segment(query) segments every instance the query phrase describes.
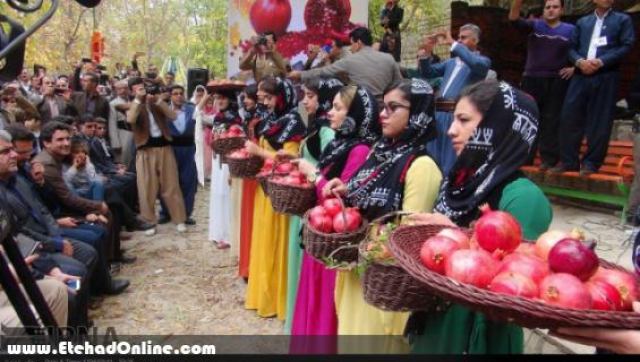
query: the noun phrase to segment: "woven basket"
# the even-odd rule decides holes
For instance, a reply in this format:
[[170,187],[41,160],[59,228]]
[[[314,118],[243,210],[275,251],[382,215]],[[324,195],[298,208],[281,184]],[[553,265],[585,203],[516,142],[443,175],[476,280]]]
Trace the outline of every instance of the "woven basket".
[[267,185],[268,193],[271,200],[273,209],[278,212],[295,215],[302,215],[308,210],[316,205],[316,190],[314,186],[304,187],[272,182],[271,179],[267,179]]
[[229,169],[231,176],[237,178],[251,178],[255,176],[263,166],[264,159],[258,156],[252,156],[248,158],[234,158],[225,156]]
[[366,302],[380,309],[399,312],[412,311],[432,311],[442,307],[444,301],[432,294],[424,284],[410,275],[392,259],[381,261],[367,259],[366,250],[368,244],[378,233],[374,225],[383,225],[395,220],[399,222],[400,217],[409,214],[404,212],[394,212],[385,215],[375,220],[370,223],[367,241],[361,243],[359,248],[361,264],[366,265],[365,271],[362,277],[363,293]]
[[361,226],[357,231],[350,233],[324,233],[313,229],[309,224],[309,210],[304,214],[303,221],[303,235],[302,239],[307,253],[320,262],[331,268],[346,269],[350,269],[357,265],[358,259],[358,245],[366,238],[368,227],[368,222],[363,217]]
[[221,155],[225,155],[237,149],[243,148],[246,141],[246,137],[230,137],[226,138],[218,138],[213,140],[211,144],[212,149],[217,153]]
[[270,176],[262,174],[258,174],[257,176],[256,174],[256,179],[261,187],[266,197],[267,196],[268,198],[268,182],[267,184],[268,179]]
[[[390,249],[401,267],[415,278],[419,280],[433,293],[447,300],[464,305],[476,311],[486,314],[488,318],[499,321],[508,321],[527,328],[537,328],[552,329],[560,327],[589,327],[635,329],[640,329],[640,313],[587,310],[576,310],[552,306],[536,300],[521,298],[492,292],[469,285],[460,283],[450,278],[431,271],[422,265],[419,252],[423,241],[434,234],[434,230],[428,226],[403,226],[393,233],[390,240]],[[600,265],[605,268],[616,269],[627,272],[624,268],[600,259]]]

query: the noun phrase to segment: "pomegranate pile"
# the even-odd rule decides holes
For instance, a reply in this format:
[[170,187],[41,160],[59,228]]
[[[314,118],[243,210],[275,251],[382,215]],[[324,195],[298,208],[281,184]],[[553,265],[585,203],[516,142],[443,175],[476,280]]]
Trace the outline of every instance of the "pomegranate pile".
[[568,232],[551,230],[541,235],[534,244],[522,241],[522,228],[509,213],[482,207],[483,214],[474,226],[472,238],[458,229],[446,228],[424,241],[420,251],[420,257],[424,266],[430,270],[460,282],[497,293],[536,300],[559,307],[584,310],[631,311],[633,302],[639,298],[636,279],[632,274],[602,267],[594,250],[595,242],[585,242],[582,234],[576,231]]
[[242,137],[246,136],[241,126],[237,125],[231,125],[228,129],[219,131],[214,133],[214,139],[223,139],[230,138]]
[[246,148],[242,148],[233,151],[227,155],[228,158],[239,159],[248,159],[252,156],[251,155]]
[[333,198],[325,200],[322,204],[311,209],[308,215],[308,223],[312,230],[323,233],[349,233],[357,231],[361,227],[362,221],[361,215],[357,208],[343,208],[341,203],[338,199]]

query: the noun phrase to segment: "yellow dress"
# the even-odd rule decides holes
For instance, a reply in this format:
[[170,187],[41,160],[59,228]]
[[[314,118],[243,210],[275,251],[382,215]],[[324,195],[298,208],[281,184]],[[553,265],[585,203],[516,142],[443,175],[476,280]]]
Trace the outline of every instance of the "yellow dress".
[[[279,319],[284,320],[286,315],[287,272],[288,250],[289,216],[277,213],[273,210],[270,199],[264,194],[263,189],[259,187],[256,192],[255,197],[253,227],[249,268],[249,277],[245,301],[245,309],[255,309],[260,317],[271,317],[275,316]],[[299,142],[286,142],[283,147],[284,151],[293,155],[297,154],[299,147]],[[262,136],[258,145],[267,151],[275,153],[275,151]]]
[[[336,309],[338,316],[338,335],[365,335],[388,336],[387,338],[380,338],[369,340],[349,340],[339,344],[339,353],[408,353],[410,348],[402,336],[409,316],[409,312],[388,312],[377,308],[365,302],[360,278],[355,271],[338,272],[336,283],[335,296]],[[422,156],[414,160],[407,173],[402,208],[403,210],[421,212],[430,211],[435,203],[442,178],[441,173],[434,161],[429,156]],[[354,345],[359,341],[366,344]]]

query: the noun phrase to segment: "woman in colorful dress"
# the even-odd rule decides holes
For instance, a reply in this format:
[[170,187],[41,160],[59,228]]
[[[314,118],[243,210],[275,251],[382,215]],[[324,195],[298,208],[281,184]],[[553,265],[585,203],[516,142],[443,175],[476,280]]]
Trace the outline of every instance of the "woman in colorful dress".
[[[404,81],[384,95],[384,103],[380,117],[383,137],[376,143],[364,164],[347,183],[337,178],[331,180],[323,189],[323,195],[328,196],[335,192],[343,194],[347,203],[358,208],[367,220],[373,220],[388,213],[399,210],[418,212],[430,211],[434,205],[442,177],[439,169],[433,159],[427,154],[426,147],[427,142],[435,137],[436,130],[433,118],[433,91],[426,81],[418,79]],[[336,281],[335,296],[339,335],[383,335],[392,337],[380,341],[376,340],[376,345],[358,346],[372,349],[365,352],[393,352],[398,353],[408,351],[408,345],[403,341],[402,337],[408,313],[389,312],[378,309],[364,301],[360,278],[355,271],[339,273]],[[341,352],[355,348],[353,343],[349,346],[340,345]]]
[[[327,113],[331,108],[333,99],[337,92],[343,87],[343,83],[336,79],[314,78],[304,83],[302,88],[304,93],[302,103],[308,116],[308,133],[300,149],[300,157],[313,168],[325,148],[334,137],[334,132],[329,125]],[[285,322],[285,333],[290,334],[295,306],[302,259],[301,236],[301,218],[297,216],[290,216],[288,268],[287,299],[287,316]],[[315,178],[315,173],[311,176]]]
[[[552,218],[552,210],[547,199],[539,188],[518,170],[526,161],[537,132],[538,122],[538,110],[534,101],[531,97],[507,84],[494,81],[483,81],[467,88],[462,92],[454,113],[454,120],[448,132],[457,155],[457,160],[442,185],[434,213],[412,216],[418,222],[466,227],[480,216],[478,207],[487,202],[492,209],[509,212],[521,223],[525,239],[534,240],[548,228]],[[495,322],[487,319],[483,314],[474,312],[458,304],[454,304],[441,312],[422,312],[413,314],[406,329],[412,338],[412,348],[414,353],[475,354],[515,354],[523,352],[524,345],[522,328],[512,324]]]
[[[221,163],[221,155],[214,153],[211,174],[211,184],[209,204],[209,231],[208,236],[210,241],[213,241],[218,249],[226,249],[230,247],[230,243],[232,231],[232,212],[230,178],[229,170],[226,164]],[[216,85],[209,88],[214,88],[214,93],[205,95],[202,102],[207,102],[208,97],[214,97],[217,112],[213,120],[213,135],[226,130],[232,125],[242,123],[238,113],[237,95],[236,91],[228,89],[221,85]]]
[[[319,203],[323,202],[322,190],[329,179],[338,178],[346,183],[358,171],[365,161],[373,143],[381,137],[381,128],[377,118],[379,114],[376,99],[363,87],[347,86],[342,88],[334,98],[332,108],[328,115],[331,128],[336,132],[335,139],[324,149],[317,166],[304,161],[299,162],[301,171],[308,175],[309,179],[314,179],[319,195]],[[336,271],[325,267],[325,265],[315,260],[309,254],[304,253],[292,331],[292,335],[337,335],[337,317],[334,300]]]
[[[251,242],[253,223],[254,201],[256,190],[258,185],[256,181],[251,179],[244,179],[242,182],[242,189],[241,212],[240,218],[241,222],[240,234],[239,267],[239,276],[248,281]],[[251,84],[244,89],[241,97],[243,106],[240,111],[244,130],[248,138],[257,144],[256,128],[259,128],[260,119],[257,114],[257,84]]]
[[[270,200],[259,187],[255,192],[253,230],[261,230],[252,234],[248,285],[246,294],[245,309],[257,309],[257,314],[262,317],[274,317],[284,320],[286,316],[287,268],[289,217],[274,211]],[[260,82],[258,87],[259,111],[261,123],[258,133],[260,137],[258,144],[248,140],[246,146],[249,153],[268,159],[275,159],[277,154],[286,154],[290,157],[297,157],[300,143],[306,134],[306,128],[299,114],[293,111],[297,104],[297,98],[292,84],[287,80],[271,77],[267,77]]]

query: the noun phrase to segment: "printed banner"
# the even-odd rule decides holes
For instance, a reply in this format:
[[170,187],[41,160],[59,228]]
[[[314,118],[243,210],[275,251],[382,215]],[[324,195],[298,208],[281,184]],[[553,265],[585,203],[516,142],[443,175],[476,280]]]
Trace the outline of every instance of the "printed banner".
[[307,59],[306,52],[310,43],[324,48],[333,39],[348,39],[348,32],[357,26],[366,26],[368,21],[368,0],[229,0],[228,20],[229,24],[228,53],[227,62],[228,76],[240,76],[245,79],[250,74],[240,74],[239,64],[243,56],[250,48],[254,46],[251,40],[255,35],[270,31],[276,34],[276,48],[289,62],[294,69],[305,63]]

